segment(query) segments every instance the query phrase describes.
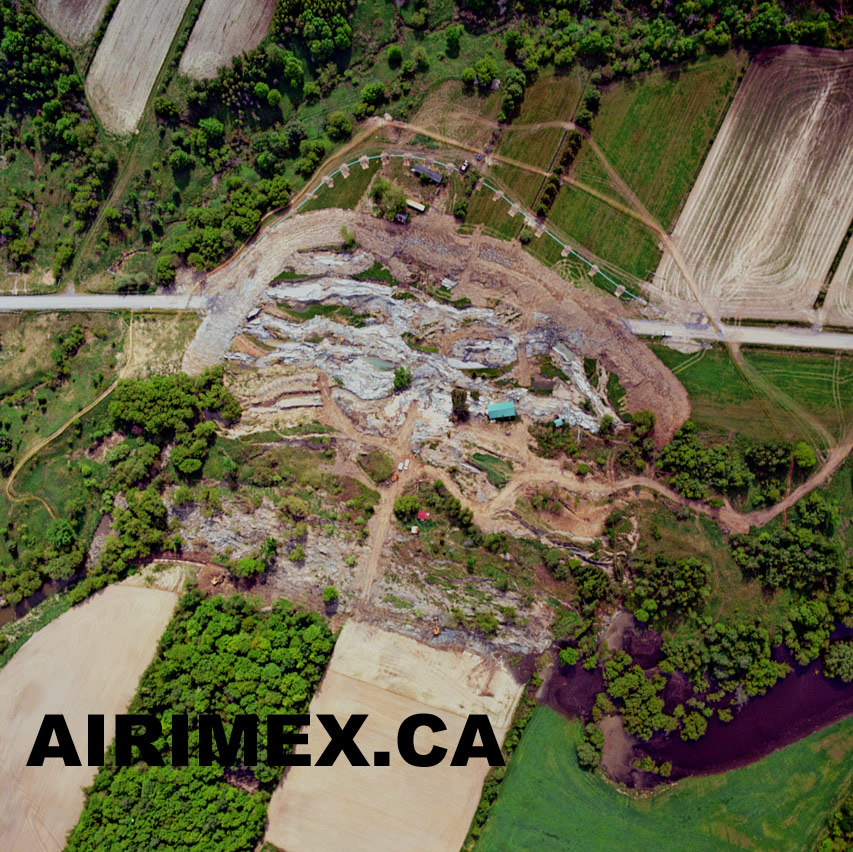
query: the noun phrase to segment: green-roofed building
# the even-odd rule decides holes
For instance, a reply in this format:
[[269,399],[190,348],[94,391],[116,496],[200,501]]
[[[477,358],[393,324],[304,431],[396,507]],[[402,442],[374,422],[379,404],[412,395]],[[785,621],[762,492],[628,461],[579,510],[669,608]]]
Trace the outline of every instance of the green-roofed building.
[[512,419],[516,418],[516,413],[515,406],[513,401],[489,404],[488,409],[488,416],[491,421],[499,420]]

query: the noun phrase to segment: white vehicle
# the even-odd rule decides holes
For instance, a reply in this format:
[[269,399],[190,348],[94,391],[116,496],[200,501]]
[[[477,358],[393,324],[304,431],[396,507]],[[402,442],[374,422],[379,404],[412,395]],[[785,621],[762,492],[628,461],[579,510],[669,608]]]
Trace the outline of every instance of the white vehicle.
[[467,170],[469,167],[469,161],[465,160],[462,164],[460,168],[460,172],[464,174]]
[[408,470],[409,469],[410,459],[407,458],[404,463],[404,470]]
[[404,466],[404,464],[402,461],[398,463],[397,469],[398,471],[402,471]]

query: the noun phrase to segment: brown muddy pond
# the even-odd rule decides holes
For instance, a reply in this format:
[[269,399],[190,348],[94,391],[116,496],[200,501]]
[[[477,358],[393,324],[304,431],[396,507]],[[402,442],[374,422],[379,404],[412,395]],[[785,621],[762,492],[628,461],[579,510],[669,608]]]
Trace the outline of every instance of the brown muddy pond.
[[[657,738],[648,743],[637,742],[634,747],[634,758],[648,753],[658,764],[668,760],[672,765],[671,781],[688,776],[720,773],[749,764],[822,728],[853,714],[853,685],[824,677],[820,659],[807,666],[798,666],[784,648],[778,647],[773,658],[791,665],[791,672],[765,695],[751,699],[738,710],[732,722],[722,723],[715,716],[709,721],[706,735],[697,742],[685,742],[678,737]],[[605,688],[600,670],[587,671],[579,664],[570,668],[556,668],[544,687],[544,703],[571,717],[590,718],[596,695]],[[645,669],[653,668],[660,658],[660,637],[652,631],[627,630],[621,646]],[[678,672],[668,678],[667,688],[663,694],[668,712],[691,694],[687,679]],[[631,786],[648,787],[665,781],[657,776],[634,770],[628,761],[616,779]],[[851,638],[852,630],[837,630],[832,639]]]
[[691,775],[719,773],[749,764],[853,713],[853,683],[846,684],[839,680],[824,677],[820,659],[807,666],[798,666],[783,649],[777,649],[774,657],[791,665],[792,671],[766,694],[749,700],[730,723],[722,723],[715,717],[709,721],[706,735],[696,743],[686,743],[678,737],[654,741],[639,748],[659,762],[670,761],[673,767],[672,780]]

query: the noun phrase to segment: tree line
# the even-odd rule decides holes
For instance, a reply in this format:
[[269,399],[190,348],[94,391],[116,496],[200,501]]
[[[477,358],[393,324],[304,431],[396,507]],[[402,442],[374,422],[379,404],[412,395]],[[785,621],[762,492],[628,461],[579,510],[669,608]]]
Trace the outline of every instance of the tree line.
[[[140,765],[116,767],[113,745],[88,792],[81,818],[67,840],[67,852],[125,846],[130,824],[135,847],[166,848],[188,852],[242,852],[255,847],[262,837],[269,799],[281,776],[282,768],[266,765],[266,717],[271,714],[305,714],[333,649],[334,639],[324,618],[279,599],[269,612],[262,612],[259,603],[239,596],[206,598],[196,589],[183,595],[174,616],[162,637],[155,660],[146,671],[127,712],[152,715],[163,721],[163,735],[155,744],[162,754],[168,756],[172,716],[186,714],[190,720],[189,767],[155,766]],[[259,765],[244,765],[242,744],[234,767],[258,789],[253,793],[228,781],[228,771],[219,766],[199,767],[197,719],[201,713],[219,715],[230,740],[234,715],[247,714],[259,716]]]

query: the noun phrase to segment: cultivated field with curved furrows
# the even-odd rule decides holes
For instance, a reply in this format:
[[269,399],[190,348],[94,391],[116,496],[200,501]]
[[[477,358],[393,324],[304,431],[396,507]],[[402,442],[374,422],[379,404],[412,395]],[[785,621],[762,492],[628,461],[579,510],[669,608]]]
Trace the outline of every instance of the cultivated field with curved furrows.
[[271,23],[277,0],[206,0],[181,59],[179,70],[184,74],[197,79],[211,78],[215,76],[218,68],[229,63],[232,58],[256,47],[266,35]]
[[107,131],[121,135],[132,134],[141,116],[150,93],[190,0],[122,0],[113,15],[95,56],[85,82],[86,93],[92,108]]
[[[701,292],[722,316],[773,317],[782,309],[789,318],[813,318],[812,306],[823,285],[853,215],[853,52],[790,46],[763,51],[751,63],[672,235]],[[690,299],[688,284],[670,254],[665,255],[657,271],[655,283],[673,296]]]
[[853,325],[853,238],[848,243],[841,257],[827,292],[824,309],[823,321],[829,325]]

